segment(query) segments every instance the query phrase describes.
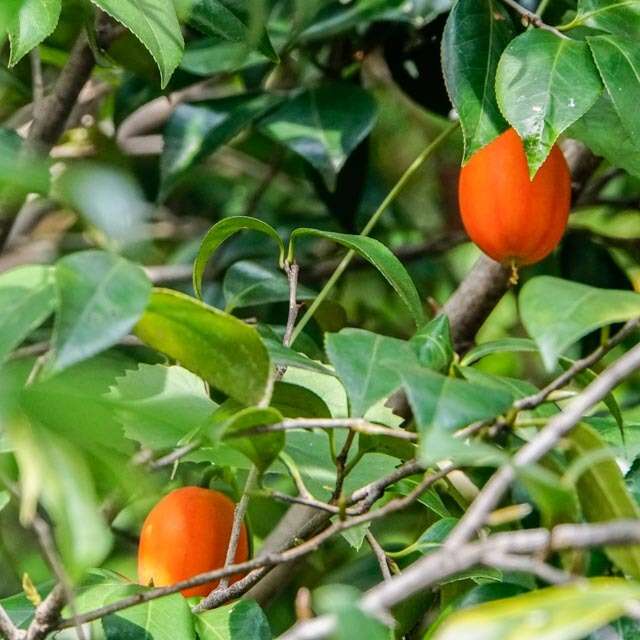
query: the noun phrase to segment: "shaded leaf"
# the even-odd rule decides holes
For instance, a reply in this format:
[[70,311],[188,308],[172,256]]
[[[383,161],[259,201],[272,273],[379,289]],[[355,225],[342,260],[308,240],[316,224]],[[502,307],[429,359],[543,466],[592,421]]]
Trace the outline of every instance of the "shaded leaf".
[[164,131],[164,148],[161,159],[161,199],[163,199],[194,165],[201,161],[238,134],[258,118],[265,114],[282,101],[281,97],[260,93],[243,94],[195,104],[183,104],[178,106],[169,119]]
[[589,333],[601,327],[628,320],[640,315],[640,295],[634,292],[602,289],[553,277],[541,276],[532,279],[523,286],[519,298],[520,316],[527,331],[539,347],[543,361],[547,369],[551,370],[555,365],[559,356],[570,346]]
[[260,606],[254,600],[240,600],[232,604],[199,614],[195,618],[196,629],[201,640],[271,640],[272,636],[268,621]]
[[524,338],[506,338],[479,344],[471,349],[464,355],[460,361],[460,366],[465,367],[469,366],[487,356],[495,353],[512,352],[537,352],[538,348],[532,340]]
[[52,355],[46,366],[47,373],[58,372],[71,365],[90,357],[115,344],[129,333],[145,309],[151,290],[151,284],[141,267],[114,254],[92,250],[72,254],[63,258],[56,263],[55,276],[59,305],[52,338]]
[[209,306],[187,295],[164,289],[154,289],[147,309],[135,328],[136,335],[150,346],[174,359],[183,366],[206,380],[214,387],[245,404],[256,404],[262,400],[269,388],[270,368],[269,356],[256,330],[236,318]]
[[305,387],[285,382],[279,381],[275,383],[271,401],[271,405],[279,411],[284,417],[291,418],[305,417],[310,418],[330,418],[331,414],[326,404],[321,397]]
[[372,238],[358,235],[338,233],[309,228],[298,228],[291,235],[289,247],[289,260],[293,259],[295,252],[295,242],[299,236],[314,236],[329,239],[355,252],[377,269],[394,289],[411,313],[416,326],[420,326],[424,320],[424,313],[420,297],[412,280],[405,268],[395,255],[382,243]]
[[368,134],[374,125],[377,113],[376,103],[370,94],[353,84],[340,83],[304,90],[282,104],[260,122],[260,128],[273,139],[289,148],[309,162],[321,175],[330,190],[335,188],[337,175],[351,153]]
[[237,232],[244,230],[248,230],[260,232],[272,238],[278,246],[280,263],[283,264],[284,254],[284,244],[274,228],[259,219],[246,216],[234,216],[220,221],[212,226],[203,239],[194,264],[193,285],[196,296],[201,297],[202,279],[208,262],[222,243]]
[[35,329],[51,314],[57,304],[54,282],[54,271],[51,267],[30,265],[8,271],[0,275],[0,363]]
[[584,25],[598,29],[602,29],[618,35],[625,35],[633,37],[637,37],[640,26],[640,3],[636,0],[578,0],[578,11],[576,17],[569,24],[576,26]]
[[500,112],[495,95],[494,80],[499,59],[503,51],[515,33],[510,17],[499,0],[458,0],[448,16],[442,40],[443,73],[450,98],[459,115],[464,135],[465,145],[463,162],[468,161],[472,155],[508,128],[507,123]]
[[502,113],[522,138],[529,165],[530,176],[533,177],[548,155],[558,136],[586,112],[595,103],[602,91],[602,83],[586,43],[559,37],[545,30],[533,29],[518,36],[507,47],[501,57],[496,76],[496,96]]

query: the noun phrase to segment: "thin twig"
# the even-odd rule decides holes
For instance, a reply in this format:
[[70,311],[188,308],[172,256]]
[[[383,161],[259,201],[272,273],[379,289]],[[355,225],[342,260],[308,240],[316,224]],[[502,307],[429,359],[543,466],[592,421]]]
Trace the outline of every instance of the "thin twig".
[[298,314],[299,306],[297,302],[297,287],[299,271],[299,266],[294,262],[285,264],[284,268],[289,282],[289,306],[288,317],[285,331],[283,341],[284,346],[289,347],[292,343],[292,337],[296,320]]
[[522,410],[529,410],[535,408],[544,402],[551,393],[563,387],[576,377],[580,373],[592,366],[600,360],[609,352],[640,327],[640,318],[636,318],[630,320],[611,338],[597,348],[590,354],[583,358],[577,361],[568,369],[541,390],[514,403],[514,408],[519,411]]
[[636,345],[607,369],[568,404],[560,413],[556,414],[540,432],[529,442],[522,447],[514,457],[512,464],[502,467],[492,476],[451,533],[444,545],[446,551],[450,553],[471,538],[484,523],[488,515],[496,506],[516,475],[516,469],[536,462],[554,448],[563,436],[567,434],[592,406],[598,403],[616,386],[640,367],[640,345]]
[[42,71],[42,65],[38,47],[35,47],[30,53],[31,70],[34,117],[39,117],[39,113],[42,106],[44,95],[44,85]]
[[377,559],[383,578],[386,581],[391,579],[391,574],[386,553],[373,534],[368,530],[365,535],[368,543]]
[[507,571],[514,571],[532,574],[549,584],[563,584],[573,580],[573,576],[534,557],[525,556],[510,554],[502,552],[494,552],[490,551],[484,555],[482,562],[486,567],[499,569]]
[[504,3],[519,13],[526,27],[530,25],[545,31],[552,33],[558,37],[565,39],[570,39],[556,28],[545,23],[540,16],[533,12],[529,11],[514,0],[503,0]]
[[[241,498],[235,507],[232,528],[225,558],[224,569],[233,566],[239,542],[249,501],[250,493],[253,489],[258,477],[258,469],[253,465],[249,472]],[[202,612],[212,608],[212,602],[215,594],[225,590],[228,586],[229,576],[223,576],[217,587],[198,604],[192,609],[194,613]]]
[[7,640],[23,640],[27,634],[18,628],[13,622],[2,605],[0,605],[0,634]]
[[[619,520],[605,523],[591,524],[570,524],[558,525],[550,531],[545,529],[534,529],[493,534],[482,541],[463,544],[453,553],[449,550],[441,550],[422,557],[401,573],[369,590],[360,601],[360,607],[366,613],[372,615],[383,614],[397,604],[424,590],[435,586],[451,576],[481,564],[488,553],[515,554],[535,554],[566,549],[579,549],[603,546],[616,546],[640,543],[640,520]],[[331,634],[335,628],[336,621],[334,616],[326,615],[299,623],[279,638],[279,640],[320,640]]]
[[230,438],[246,437],[261,434],[282,431],[317,428],[326,430],[339,429],[346,429],[352,432],[363,433],[370,435],[382,435],[409,441],[417,441],[417,434],[398,428],[387,427],[371,423],[361,418],[293,418],[269,425],[261,425],[236,431],[229,435]]
[[185,445],[177,448],[168,454],[150,462],[149,467],[150,469],[155,470],[171,465],[178,461],[196,449],[202,444],[200,440],[195,440]]

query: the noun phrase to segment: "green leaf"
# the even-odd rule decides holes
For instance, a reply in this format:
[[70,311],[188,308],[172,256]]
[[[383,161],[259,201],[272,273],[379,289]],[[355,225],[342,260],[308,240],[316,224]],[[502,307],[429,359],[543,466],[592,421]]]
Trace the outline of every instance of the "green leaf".
[[199,614],[195,618],[196,629],[201,640],[271,640],[272,636],[268,621],[260,606],[254,600],[240,600],[232,604]]
[[10,193],[14,191],[29,193],[34,192],[47,195],[49,191],[49,171],[47,163],[42,159],[31,156],[27,158],[23,148],[24,140],[14,131],[0,127],[0,186],[7,187]]
[[449,95],[461,121],[465,144],[463,163],[467,162],[474,153],[486,145],[509,127],[500,111],[495,97],[494,80],[499,59],[503,51],[515,33],[510,17],[501,2],[497,0],[459,0],[450,12],[446,23],[442,41],[443,72]]
[[375,21],[390,21],[407,22],[419,28],[424,26],[449,9],[453,2],[448,0],[415,0],[409,4],[404,0],[360,0],[347,5],[343,3],[331,3],[322,8],[309,27],[304,30],[300,36],[301,41],[306,42],[334,37],[356,27],[360,27]]
[[9,61],[9,67],[13,66],[54,31],[58,22],[62,6],[62,0],[22,0],[18,13],[12,16],[7,25],[7,31],[11,47],[11,53]]
[[9,503],[11,498],[9,492],[5,490],[1,490],[0,493],[0,511],[2,511]]
[[328,376],[336,377],[336,373],[319,362],[311,359],[305,355],[285,346],[279,341],[272,338],[263,336],[263,340],[271,359],[275,365],[287,367],[293,367],[319,373]]
[[173,3],[165,0],[145,0],[143,4],[137,0],[90,0],[97,6],[123,25],[136,36],[152,55],[159,69],[162,88],[166,87],[174,71],[180,63],[184,48],[184,42],[181,29]]
[[351,153],[371,130],[376,120],[377,110],[375,101],[368,92],[352,84],[336,83],[302,91],[281,105],[260,122],[260,127],[267,135],[307,160],[321,175],[329,189],[334,191],[337,175]]
[[[591,522],[605,522],[618,519],[640,519],[640,509],[629,493],[613,453],[604,456],[600,455],[607,450],[608,445],[593,428],[583,423],[574,427],[567,437],[571,445],[569,456],[577,464],[581,464],[581,459],[586,458],[577,481],[578,496],[585,518]],[[640,546],[604,548],[607,554],[614,564],[626,574],[638,579],[640,575]],[[596,459],[590,458],[593,454],[598,454]]]
[[56,542],[66,567],[74,577],[79,577],[87,568],[98,565],[104,560],[111,548],[112,538],[108,527],[102,515],[90,471],[83,457],[75,447],[46,429],[30,423],[18,415],[8,426],[9,436],[19,468],[22,499],[20,516],[23,524],[30,524],[40,499],[55,524]]
[[271,401],[271,405],[279,411],[284,417],[291,418],[297,418],[301,417],[312,418],[330,418],[331,414],[325,402],[321,397],[305,387],[285,382],[279,381],[275,383]]
[[464,355],[460,361],[460,366],[465,367],[469,366],[487,356],[495,353],[512,352],[537,352],[538,349],[532,340],[523,338],[505,338],[480,344],[472,348]]
[[513,401],[513,395],[501,389],[475,384],[462,380],[441,375],[432,371],[406,367],[399,372],[419,429],[420,439],[420,454],[423,459],[431,461],[438,460],[436,452],[444,446],[454,430],[480,420],[496,417],[510,407]]
[[420,365],[445,374],[451,365],[454,355],[453,345],[448,317],[444,315],[439,315],[421,328],[411,339],[409,343],[416,354]]
[[284,244],[275,229],[268,224],[256,218],[245,216],[234,216],[220,221],[212,226],[203,239],[194,264],[193,285],[196,296],[201,297],[202,281],[207,263],[222,243],[236,233],[242,230],[248,230],[260,232],[272,238],[278,246],[280,264],[283,264],[284,256]]
[[611,290],[601,289],[582,284],[546,276],[541,276],[532,279],[523,286],[519,298],[520,315],[526,330],[539,347],[544,364],[548,370],[552,370],[561,354],[570,346],[589,333],[601,327],[628,320],[640,315],[640,295],[629,291]]
[[[615,420],[619,429],[622,441],[624,442],[624,421],[620,407],[613,393],[609,392],[602,400]],[[592,369],[586,369],[579,373],[574,377],[574,381],[582,388],[586,387],[597,378],[597,374]],[[568,370],[575,362],[569,358],[561,357],[558,361],[564,370]]]
[[636,0],[579,0],[577,16],[569,23],[573,26],[583,25],[604,30],[619,35],[637,37],[640,26],[640,2]]
[[11,270],[0,275],[0,364],[4,361],[11,351],[15,348],[35,329],[42,324],[55,308],[56,300],[53,269],[45,266],[28,265]]
[[187,295],[165,289],[154,289],[147,309],[135,328],[135,333],[143,342],[174,359],[184,367],[204,378],[215,388],[244,404],[258,404],[269,390],[270,368],[269,356],[256,330],[234,317],[207,305]]
[[180,104],[169,119],[164,131],[164,148],[161,159],[161,199],[163,199],[194,165],[206,158],[257,119],[265,114],[282,101],[282,97],[261,93],[248,93],[195,104]]
[[[230,313],[233,309],[260,305],[277,302],[285,302],[289,300],[290,289],[288,279],[282,272],[278,272],[268,269],[257,263],[249,261],[241,261],[233,264],[226,272],[223,283],[223,291],[226,304],[225,311]],[[298,301],[313,300],[318,294],[307,287],[299,284],[297,288],[296,297]]]
[[292,260],[295,250],[295,242],[299,236],[315,236],[331,240],[355,252],[374,266],[394,289],[411,313],[415,323],[419,327],[424,323],[424,313],[420,297],[412,280],[405,268],[395,255],[382,243],[372,238],[363,236],[325,231],[311,228],[298,228],[291,235],[289,247],[289,259]]
[[151,449],[160,449],[174,447],[184,438],[203,425],[218,406],[209,397],[204,382],[190,371],[178,366],[151,365],[140,363],[137,369],[127,371],[123,377],[119,378],[106,397],[111,401],[114,413],[124,429],[125,436]]
[[194,623],[188,602],[180,593],[157,599],[110,615],[102,619],[102,623],[106,640],[194,640]]
[[501,389],[475,384],[459,379],[445,376],[425,369],[408,368],[399,372],[419,427],[422,433],[432,429],[444,430],[449,432],[475,421],[496,417],[509,408],[513,400],[513,395]]
[[550,587],[505,599],[494,601],[458,611],[449,616],[433,640],[494,640],[505,638],[525,640],[578,640],[624,614],[628,604],[640,597],[640,587],[635,583],[617,578],[590,578],[566,585]]
[[502,113],[522,138],[529,165],[530,177],[534,176],[547,157],[559,135],[585,113],[595,103],[602,91],[602,84],[588,47],[586,43],[559,37],[545,30],[533,29],[518,36],[507,47],[501,57],[496,74],[496,96]]
[[379,335],[360,329],[343,329],[338,334],[326,334],[326,349],[328,356],[347,392],[350,403],[350,415],[363,418],[369,408],[398,389],[402,383],[398,370],[403,366],[415,364],[416,358],[407,342],[393,338]]
[[[601,36],[587,38],[597,66],[618,115],[630,137],[634,140],[640,139],[640,124],[636,113],[640,98],[640,53],[638,52],[636,40],[620,37]],[[640,27],[640,13],[638,19]]]
[[250,407],[239,411],[230,418],[220,423],[214,414],[213,421],[212,437],[214,441],[221,436],[231,446],[237,449],[252,461],[262,473],[272,464],[284,447],[285,443],[285,431],[277,431],[240,437],[233,433],[254,427],[278,423],[283,420],[283,416],[277,409],[270,407],[266,408]]
[[145,309],[150,295],[151,285],[143,270],[137,265],[114,254],[91,250],[68,255],[57,262],[55,272],[56,285],[59,301],[59,308],[56,316],[52,341],[53,352],[46,368],[48,373],[58,372],[115,344],[130,332]]
[[630,136],[615,108],[610,94],[606,91],[588,112],[573,125],[567,132],[568,136],[581,140],[597,155],[602,156],[614,166],[622,168],[636,177],[640,177],[640,141]]
[[249,51],[244,42],[230,42],[220,37],[216,36],[201,39],[187,43],[185,51],[180,68],[194,75],[207,76],[223,73],[229,73],[241,70],[256,65],[268,62],[268,58],[262,54],[255,51]]
[[206,35],[217,36],[233,42],[244,43],[247,48],[258,48],[268,59],[277,63],[279,59],[263,26],[267,16],[267,7],[264,1],[254,0],[249,3],[239,0],[177,0],[177,4],[180,8],[180,15],[193,26]]

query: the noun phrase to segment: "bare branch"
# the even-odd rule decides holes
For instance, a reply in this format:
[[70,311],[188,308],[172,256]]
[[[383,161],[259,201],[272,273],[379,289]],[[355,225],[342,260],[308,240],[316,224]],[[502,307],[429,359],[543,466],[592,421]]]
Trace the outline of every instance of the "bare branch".
[[564,39],[570,39],[556,28],[545,23],[538,14],[529,11],[519,4],[514,0],[503,0],[504,3],[519,13],[525,26],[531,25],[542,30],[552,33],[558,37]]
[[555,415],[541,431],[528,443],[521,448],[515,456],[511,465],[500,468],[485,485],[476,499],[465,513],[446,541],[444,547],[449,553],[471,538],[485,522],[488,515],[496,506],[515,477],[516,469],[536,462],[553,449],[564,435],[569,432],[591,407],[599,402],[624,379],[640,367],[640,345],[637,345],[609,367],[567,405],[563,411]]
[[368,530],[365,535],[368,543],[377,559],[384,580],[386,581],[391,579],[391,574],[386,553],[373,534]]
[[289,347],[292,341],[292,337],[299,309],[297,301],[297,290],[299,267],[295,262],[291,263],[286,262],[284,267],[289,283],[289,309],[287,322],[283,340],[284,346]]

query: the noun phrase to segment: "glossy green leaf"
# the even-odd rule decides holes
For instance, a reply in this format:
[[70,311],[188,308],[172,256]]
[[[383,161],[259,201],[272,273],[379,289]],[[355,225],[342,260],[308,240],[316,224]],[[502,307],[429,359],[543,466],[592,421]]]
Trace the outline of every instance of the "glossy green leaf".
[[282,104],[260,122],[260,128],[273,139],[289,148],[310,163],[321,175],[330,190],[334,190],[337,175],[351,153],[368,134],[375,123],[377,112],[376,103],[369,93],[352,84],[341,83],[327,85],[302,91]]
[[326,334],[326,349],[328,356],[345,388],[349,398],[351,415],[362,418],[369,408],[382,399],[387,397],[401,386],[399,371],[403,365],[415,365],[416,357],[408,343],[394,338],[383,336],[359,329],[344,329],[336,334]]
[[584,114],[595,103],[602,91],[602,84],[588,47],[586,43],[559,37],[545,30],[533,29],[522,34],[513,40],[503,52],[496,74],[496,95],[501,111],[523,140],[532,178],[547,157],[559,135]]
[[416,354],[420,365],[443,373],[447,372],[453,360],[454,352],[449,321],[446,315],[439,315],[421,328],[411,339],[409,343]]
[[15,131],[0,127],[0,187],[19,192],[47,194],[49,190],[49,170],[47,164],[43,159],[35,157],[31,154],[28,158],[23,149],[24,141]]
[[[579,465],[580,459],[597,454],[597,459],[587,460],[577,480],[578,495],[585,518],[591,522],[603,522],[619,519],[640,519],[640,508],[630,495],[613,453],[602,457],[602,452],[606,452],[608,445],[592,427],[582,423],[575,426],[567,437],[571,445],[569,457]],[[605,548],[606,552],[614,564],[626,574],[638,579],[640,575],[640,546]]]
[[197,29],[206,35],[220,37],[232,42],[242,43],[248,48],[257,48],[268,58],[274,62],[278,62],[278,56],[273,47],[264,26],[268,13],[268,8],[264,0],[254,0],[249,3],[239,0],[175,0],[181,17]]
[[[410,404],[417,422],[420,436],[420,455],[426,460],[433,462],[440,459],[437,455],[451,438],[451,434],[455,429],[468,425],[473,422],[498,416],[511,406],[514,395],[501,389],[475,384],[462,380],[441,375],[432,371],[407,367],[399,371]],[[455,445],[452,441],[452,446],[463,447],[462,442]],[[465,453],[460,449],[460,456]]]
[[395,255],[382,243],[372,238],[363,236],[325,231],[311,228],[298,228],[291,235],[289,249],[289,259],[291,260],[295,253],[295,242],[299,236],[315,236],[331,240],[355,252],[375,267],[393,288],[410,311],[417,327],[424,323],[424,312],[420,297],[412,280],[405,268]]
[[196,629],[201,640],[271,640],[272,636],[268,621],[260,606],[254,600],[239,600],[229,605],[199,614],[195,618]]
[[363,26],[375,21],[391,21],[406,22],[419,27],[424,26],[449,9],[454,2],[447,0],[415,0],[409,4],[404,0],[359,0],[358,2],[347,4],[329,4],[322,9],[300,36],[301,40],[305,42],[334,37],[354,28]]
[[11,270],[0,275],[0,364],[7,356],[16,347],[51,314],[56,305],[56,300],[53,269],[45,266],[28,265]]
[[102,351],[115,344],[130,332],[145,309],[151,292],[151,284],[141,267],[119,256],[105,252],[92,250],[68,255],[56,263],[55,276],[59,306],[54,325],[51,360],[47,364],[47,373],[54,373]]
[[137,369],[127,371],[123,377],[119,377],[107,396],[111,402],[114,412],[124,429],[125,436],[151,449],[160,449],[174,447],[185,437],[204,425],[217,406],[210,398],[204,383],[198,376],[179,366],[152,365],[140,363]]
[[188,602],[181,594],[174,594],[169,596],[153,600],[143,604],[107,616],[101,620],[106,640],[194,640],[194,623]]
[[7,31],[11,47],[11,53],[8,66],[13,66],[54,31],[58,22],[62,6],[62,0],[23,0],[17,14],[13,15],[7,26]]
[[526,330],[539,347],[544,364],[548,370],[553,369],[559,356],[570,346],[589,333],[601,327],[633,318],[640,315],[640,295],[633,292],[601,289],[578,283],[547,276],[532,278],[521,290],[519,299],[520,315]]
[[538,348],[532,340],[524,338],[506,338],[479,344],[471,349],[464,355],[460,361],[460,366],[465,367],[471,365],[485,357],[496,353],[527,352],[537,352]]
[[325,402],[321,397],[305,387],[285,382],[279,381],[275,383],[271,400],[271,406],[277,409],[284,417],[291,418],[297,418],[301,417],[312,418],[330,418],[331,414]]
[[162,89],[167,85],[174,71],[180,63],[184,48],[184,42],[181,29],[173,3],[165,0],[145,0],[143,4],[137,0],[90,0],[97,6],[123,25],[136,36],[152,55],[159,69]]
[[615,108],[611,96],[606,91],[588,112],[581,118],[567,131],[567,135],[582,141],[597,155],[604,157],[614,166],[622,168],[635,176],[640,177],[640,141],[630,136]]
[[498,416],[510,406],[514,395],[501,389],[475,384],[459,379],[445,376],[425,369],[408,369],[399,371],[402,380],[421,432],[432,429],[451,431],[476,421]]
[[17,417],[8,425],[9,437],[13,446],[20,473],[21,497],[21,519],[24,524],[29,524],[35,512],[37,501],[41,501],[54,522],[56,542],[65,564],[65,568],[78,578],[87,568],[98,565],[104,560],[111,548],[112,536],[100,510],[100,506],[90,471],[85,459],[75,447],[47,429],[31,424],[24,417]]
[[[589,37],[588,42],[597,66],[613,104],[619,117],[630,137],[634,140],[640,139],[640,123],[637,117],[637,106],[640,100],[640,53],[637,46],[637,39],[607,36]],[[638,26],[640,29],[640,3],[638,3]]]
[[270,367],[269,356],[256,330],[236,318],[209,306],[187,295],[164,289],[154,289],[147,309],[135,328],[136,335],[145,343],[175,360],[184,367],[199,375],[217,389],[245,404],[257,404],[266,396],[269,387]]
[[[278,302],[288,302],[290,291],[288,279],[283,273],[268,269],[257,263],[249,261],[242,261],[234,263],[226,272],[223,283],[223,288],[226,304],[225,310],[230,313],[233,309]],[[313,300],[318,293],[298,283],[296,294],[297,301]]]
[[495,640],[505,638],[516,638],[520,640],[579,640],[625,613],[627,605],[640,597],[640,587],[636,583],[617,578],[591,578],[564,585],[551,587],[501,600],[497,600],[459,611],[449,616],[433,640]]
[[502,3],[497,0],[458,0],[447,19],[442,42],[443,71],[449,95],[460,119],[465,141],[464,162],[506,129],[508,125],[499,110],[494,89],[497,65],[503,51],[515,33],[511,20]]
[[284,447],[285,443],[285,431],[277,431],[247,436],[238,436],[236,432],[255,427],[280,423],[283,419],[283,415],[276,409],[271,407],[267,408],[250,407],[239,411],[226,421],[218,423],[215,414],[213,428],[211,432],[214,440],[218,437],[224,438],[225,442],[242,453],[252,461],[260,471],[264,471],[272,464]]
[[583,25],[607,31],[619,35],[637,37],[640,27],[640,2],[636,0],[578,0],[578,11],[575,19],[570,22],[571,26],[579,26]]
[[269,58],[256,51],[249,51],[244,42],[231,42],[217,36],[198,39],[187,44],[180,68],[195,75],[208,76],[220,73],[228,73],[241,70],[254,65],[267,63]]
[[165,197],[190,169],[243,130],[258,118],[266,114],[276,105],[282,101],[282,97],[261,93],[248,93],[195,104],[183,104],[178,106],[169,119],[164,131],[164,148],[161,159],[161,198]]
[[258,219],[245,216],[236,216],[226,218],[213,225],[202,240],[194,265],[193,278],[193,287],[197,296],[201,298],[202,281],[207,264],[221,244],[227,239],[239,231],[248,230],[260,232],[272,238],[276,243],[279,250],[279,260],[282,265],[284,254],[284,245],[275,229],[268,224]]

